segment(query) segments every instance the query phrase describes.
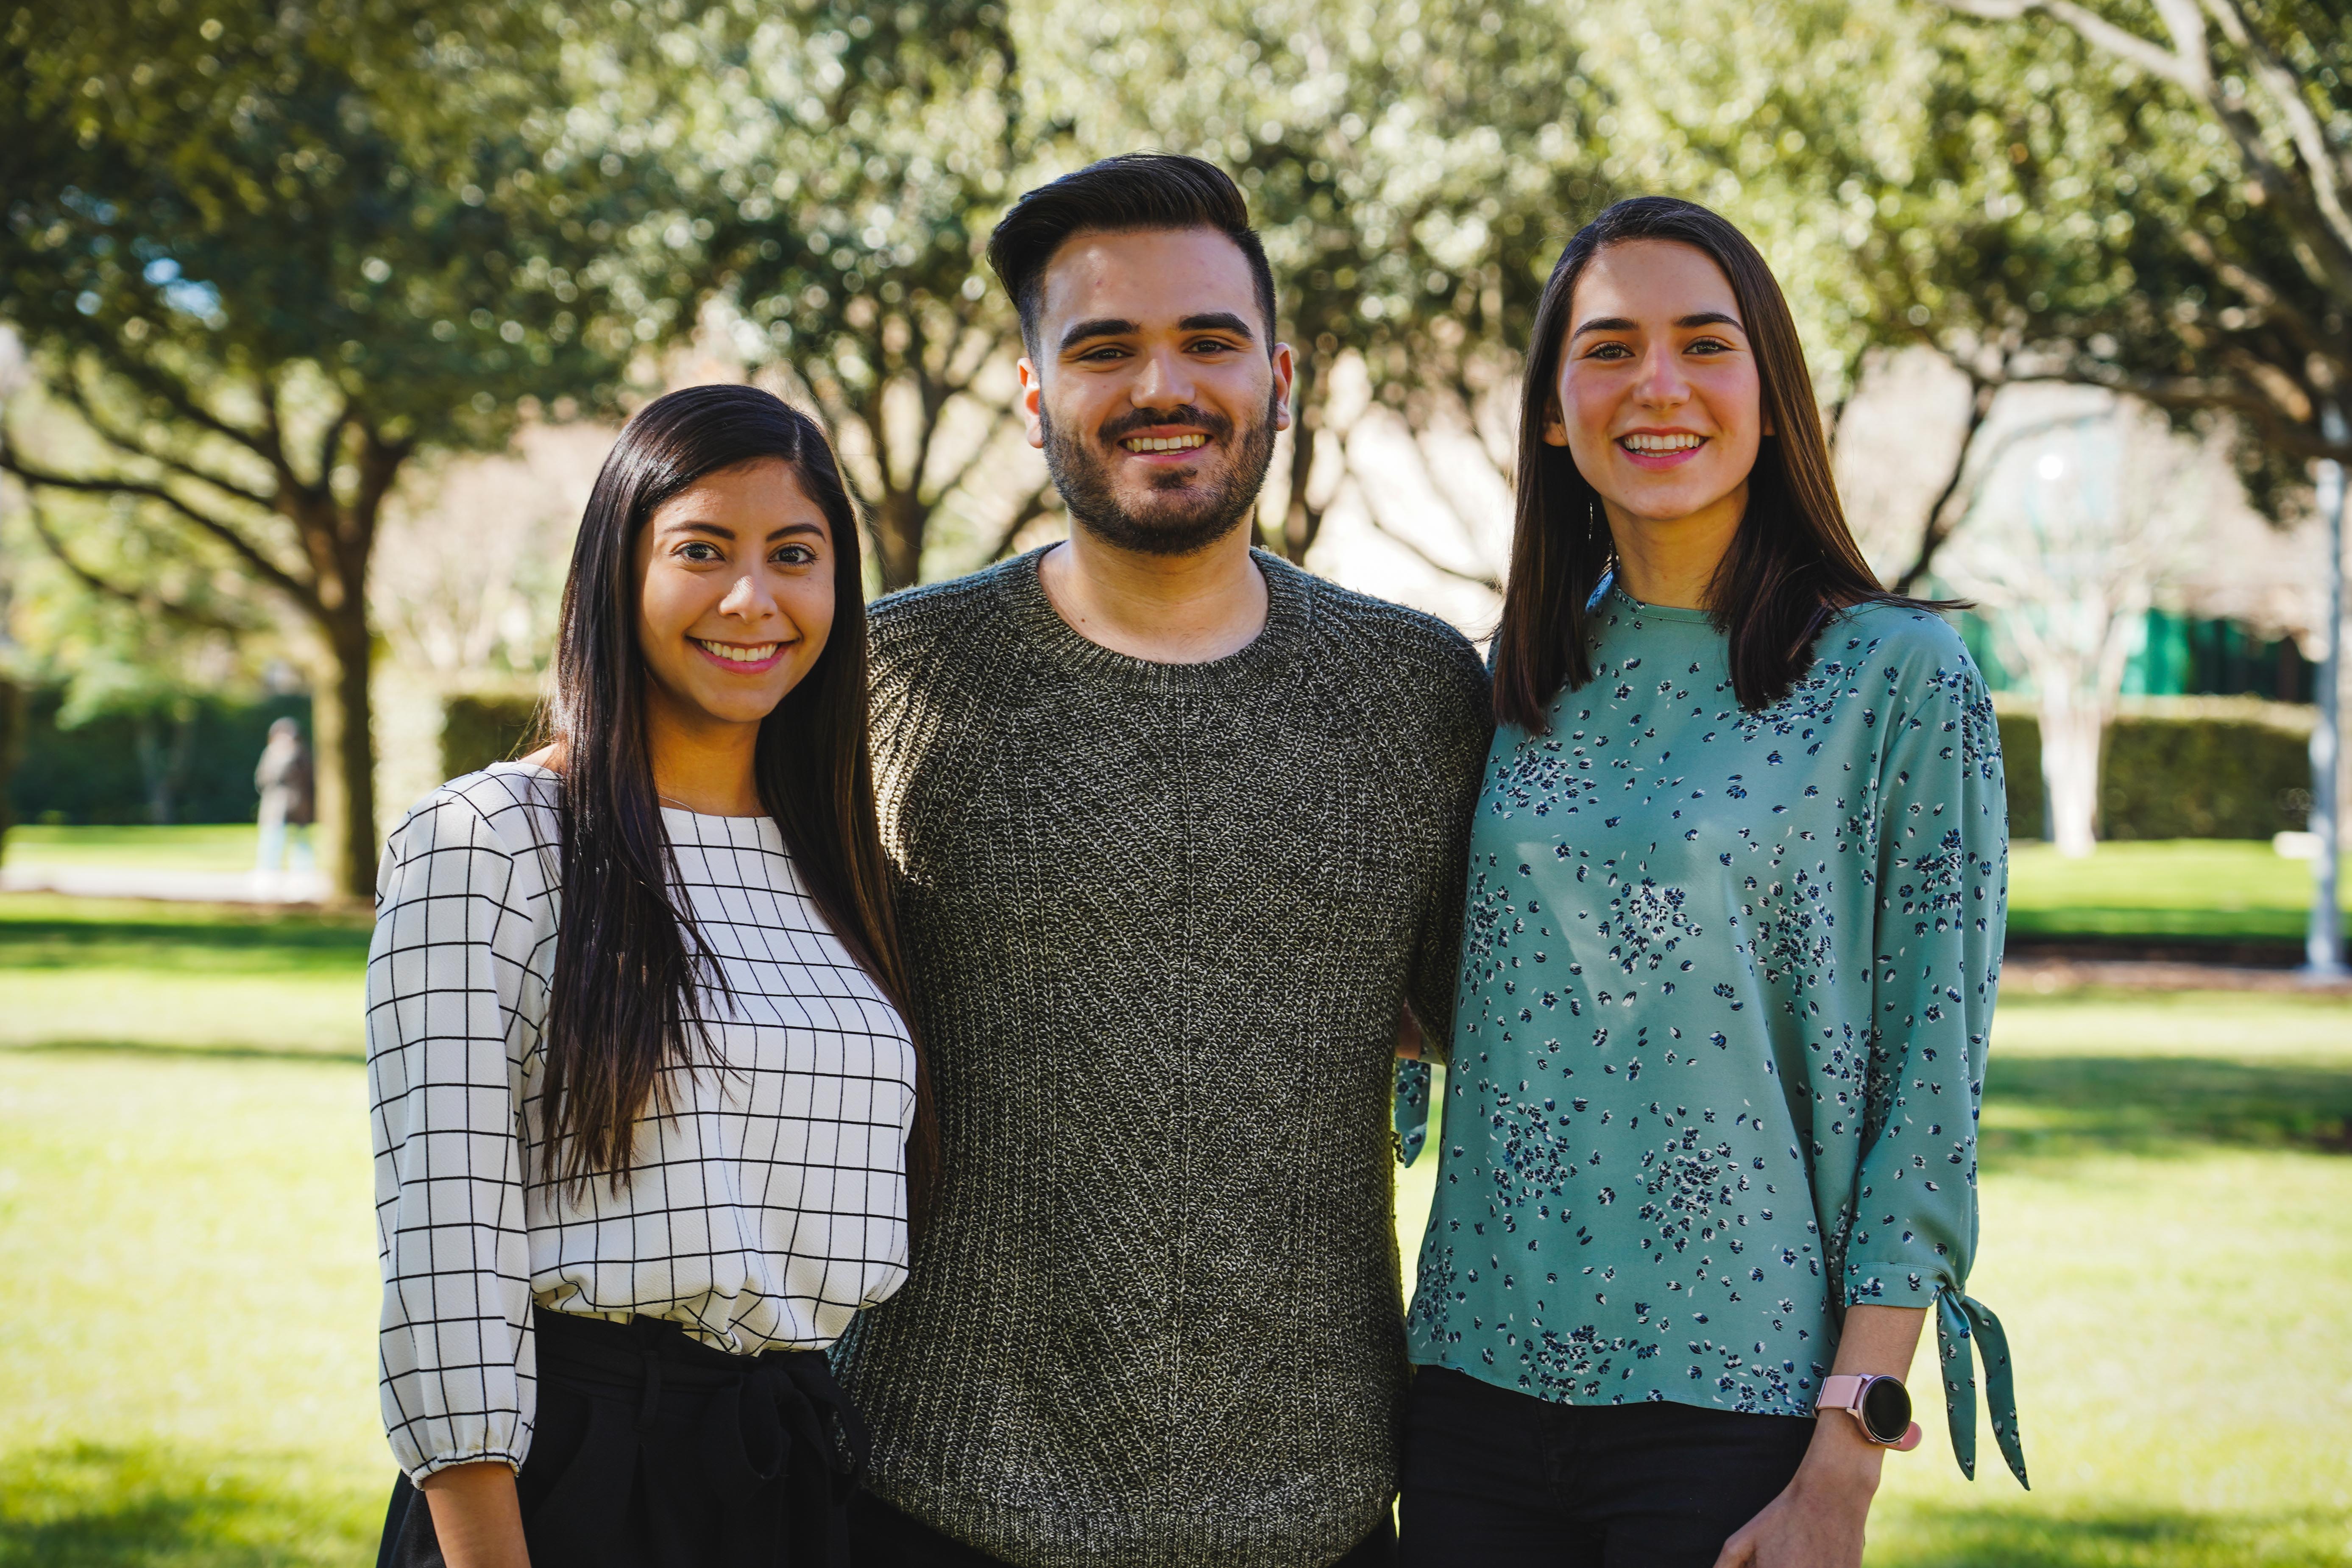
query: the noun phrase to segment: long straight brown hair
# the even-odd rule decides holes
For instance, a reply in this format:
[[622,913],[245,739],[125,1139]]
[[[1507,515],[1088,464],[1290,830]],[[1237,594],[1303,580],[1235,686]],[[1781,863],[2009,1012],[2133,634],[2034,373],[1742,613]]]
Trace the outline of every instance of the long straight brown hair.
[[1811,666],[1813,643],[1834,613],[1861,603],[1916,604],[1887,592],[1873,574],[1844,520],[1801,342],[1784,296],[1760,253],[1733,225],[1705,207],[1676,198],[1648,195],[1613,204],[1571,238],[1554,267],[1535,316],[1521,406],[1514,543],[1496,651],[1494,697],[1497,719],[1537,733],[1548,729],[1548,709],[1562,689],[1580,688],[1591,679],[1589,604],[1613,562],[1613,545],[1599,497],[1565,448],[1544,443],[1541,433],[1555,405],[1576,285],[1593,258],[1610,245],[1637,240],[1669,240],[1696,247],[1712,258],[1730,283],[1759,367],[1762,414],[1774,435],[1764,437],[1750,474],[1747,510],[1708,589],[1706,609],[1729,641],[1729,664],[1738,701],[1752,711],[1780,700]]
[[[760,803],[779,826],[804,888],[835,932],[913,1028],[908,982],[876,812],[868,744],[867,640],[857,519],[826,437],[814,420],[766,392],[745,385],[706,385],[669,393],[630,419],[602,468],[584,513],[562,599],[554,693],[546,727],[564,758],[559,792],[562,896],[546,1029],[542,1180],[582,1193],[600,1174],[617,1190],[627,1183],[636,1123],[651,1106],[668,1111],[667,1067],[702,1067],[709,1045],[697,981],[725,990],[723,978],[688,910],[668,891],[673,863],[661,825],[646,733],[645,663],[637,629],[643,584],[635,564],[636,537],[659,505],[705,477],[761,458],[785,461],[825,518],[835,562],[834,621],[821,656],[760,726],[753,767]],[[925,1208],[937,1173],[938,1143],[928,1076],[918,1042],[915,1121],[908,1149],[910,1221]]]

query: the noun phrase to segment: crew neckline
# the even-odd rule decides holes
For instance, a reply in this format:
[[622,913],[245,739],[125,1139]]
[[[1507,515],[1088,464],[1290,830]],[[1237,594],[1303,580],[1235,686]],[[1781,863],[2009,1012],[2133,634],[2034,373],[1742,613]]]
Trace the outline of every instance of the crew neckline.
[[1228,655],[1198,663],[1164,663],[1143,659],[1090,641],[1061,617],[1043,586],[1039,570],[1048,544],[1005,563],[1008,611],[1027,644],[1055,666],[1074,675],[1164,690],[1197,690],[1228,688],[1257,679],[1286,661],[1310,618],[1312,591],[1306,573],[1255,545],[1250,558],[1258,566],[1268,594],[1266,622],[1253,640]]
[[[665,817],[674,816],[692,820],[725,823],[738,822],[775,824],[772,816],[764,812],[742,815],[700,813],[688,808],[669,804],[657,798],[657,809]],[[520,759],[494,762],[482,771],[489,773],[511,769],[540,775],[549,780],[560,782],[563,775],[546,765]]]
[[1621,608],[1639,617],[1684,624],[1713,626],[1710,613],[1703,609],[1654,605],[1636,599],[1618,583],[1612,582],[1611,596],[1619,603]]

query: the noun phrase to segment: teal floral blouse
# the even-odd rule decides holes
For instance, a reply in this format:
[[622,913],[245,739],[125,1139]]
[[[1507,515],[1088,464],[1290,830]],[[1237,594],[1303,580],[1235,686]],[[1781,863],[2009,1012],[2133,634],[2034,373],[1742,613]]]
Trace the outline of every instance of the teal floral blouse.
[[[1869,1303],[1935,1310],[1955,1452],[1973,1476],[1975,1388],[1969,1341],[1982,1343],[1996,1439],[2023,1481],[2005,1343],[1991,1313],[1961,1293],[1976,1240],[1976,1123],[2005,921],[2007,834],[1998,732],[1982,679],[1953,630],[1933,615],[1880,605],[1843,613],[1822,637],[1811,671],[1776,705],[1750,714],[1735,700],[1724,638],[1699,611],[1643,605],[1612,588],[1596,603],[1593,679],[1555,700],[1548,735],[1506,725],[1494,740],[1471,840],[1462,983],[1450,1052],[1438,1185],[1408,1323],[1412,1357],[1562,1404],[1663,1401],[1809,1416],[1832,1362],[1843,1307]],[[1428,1068],[1402,1063],[1397,1100],[1401,1152],[1409,1164],[1423,1139]]]

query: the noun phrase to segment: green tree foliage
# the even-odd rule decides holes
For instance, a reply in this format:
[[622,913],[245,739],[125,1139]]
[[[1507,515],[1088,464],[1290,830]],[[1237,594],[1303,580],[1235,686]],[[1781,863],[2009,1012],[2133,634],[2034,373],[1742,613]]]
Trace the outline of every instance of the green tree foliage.
[[[1792,246],[1812,289],[1828,289],[1832,337],[1848,368],[1868,349],[1922,342],[1941,352],[1972,382],[1971,443],[2002,386],[2027,378],[2078,380],[2135,394],[2188,422],[2233,421],[2245,479],[2274,510],[2326,442],[2317,408],[2350,369],[2345,336],[2352,228],[2341,219],[2352,151],[2352,51],[2337,6],[2305,0],[2249,7],[2230,0],[2107,7],[2114,18],[2062,2],[2042,17],[1990,26],[1959,11],[2019,18],[2037,7],[2009,0],[1949,6],[1906,0],[1766,0],[1759,5],[1702,6],[1671,24],[1677,67],[1641,96],[1658,142],[1679,146],[1686,172],[1736,188],[1726,205],[1845,247]],[[1916,584],[1965,509],[1965,445],[1902,582]]]
[[[981,259],[990,228],[1031,168],[1036,128],[1024,113],[1022,72],[1003,5],[963,0],[894,7],[819,0],[645,12],[645,25],[608,62],[618,86],[597,110],[617,133],[658,145],[676,182],[680,225],[691,226],[698,277],[714,289],[735,352],[754,373],[773,373],[827,417],[866,512],[882,588],[917,582],[942,506],[979,517],[991,508],[968,489],[1014,426],[1007,372],[1018,343],[1013,318]],[[997,524],[1006,538],[1046,506],[1042,466]]]
[[[2336,0],[2164,0],[2098,10],[2060,0],[1971,0],[1954,8],[2000,21],[1991,47],[2042,53],[2051,63],[2012,83],[2001,102],[2024,130],[2002,149],[2026,194],[2058,206],[2055,243],[2018,245],[2015,268],[2004,254],[1980,310],[2019,321],[2065,376],[2123,388],[2170,410],[2216,410],[2240,420],[2273,458],[2352,458],[2352,443],[2322,433],[2321,405],[2345,397],[2352,355],[2352,32]],[[2063,95],[2078,112],[2062,119],[2035,101]]]
[[1320,532],[1323,502],[1309,490],[1320,441],[1328,438],[1329,365],[1350,349],[1363,355],[1381,396],[1425,419],[1446,416],[1467,423],[1515,365],[1543,282],[1567,236],[1605,199],[1591,144],[1599,96],[1553,6],[1507,0],[1420,0],[1400,5],[1355,0],[1211,0],[1147,8],[1052,1],[1024,11],[1024,35],[1042,62],[1035,95],[1045,113],[1071,125],[1086,155],[1153,145],[1196,153],[1233,171],[1244,185],[1276,271],[1283,331],[1299,353],[1297,410],[1277,546],[1302,560]]
[[[26,339],[49,408],[71,415],[69,438],[17,426],[0,463],[39,496],[133,500],[141,521],[210,576],[226,573],[292,607],[320,653],[319,748],[333,847],[326,864],[346,893],[369,885],[374,852],[367,578],[382,508],[404,464],[425,447],[490,447],[505,442],[528,399],[608,403],[631,354],[679,319],[668,275],[635,272],[619,257],[657,247],[637,231],[663,211],[657,164],[580,142],[563,115],[564,14],[483,4],[338,0],[283,8],[252,0],[102,0],[71,6],[19,5],[6,13],[0,70],[0,310]],[[57,522],[59,548],[94,575],[111,552],[79,537],[109,529],[105,509],[82,507]],[[110,584],[134,598],[152,588]]]

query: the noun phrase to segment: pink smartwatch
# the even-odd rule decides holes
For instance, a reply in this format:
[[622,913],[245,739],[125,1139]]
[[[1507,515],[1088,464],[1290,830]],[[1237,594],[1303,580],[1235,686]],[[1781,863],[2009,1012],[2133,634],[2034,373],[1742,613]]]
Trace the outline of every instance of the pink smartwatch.
[[1852,1415],[1870,1442],[1899,1451],[1910,1451],[1922,1440],[1922,1429],[1911,1420],[1912,1407],[1907,1391],[1899,1378],[1885,1375],[1842,1374],[1826,1377],[1815,1412],[1843,1411]]

